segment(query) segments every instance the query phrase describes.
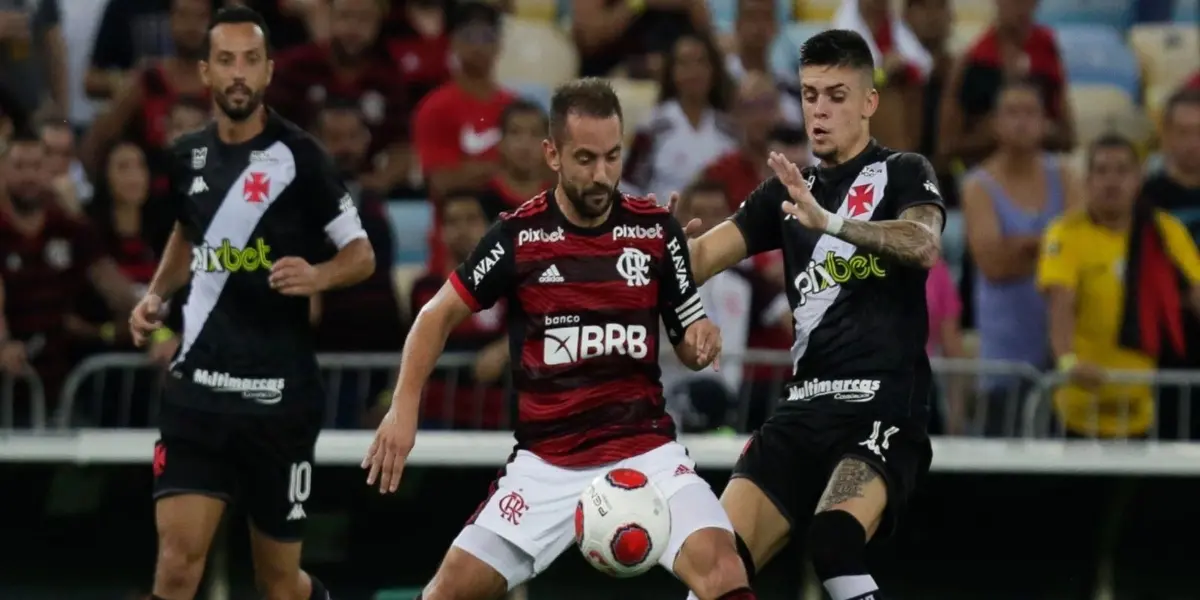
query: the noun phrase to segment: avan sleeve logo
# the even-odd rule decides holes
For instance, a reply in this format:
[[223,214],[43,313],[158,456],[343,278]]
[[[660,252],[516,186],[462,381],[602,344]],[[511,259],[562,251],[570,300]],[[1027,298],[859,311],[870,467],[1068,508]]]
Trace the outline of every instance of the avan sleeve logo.
[[472,281],[473,285],[478,286],[481,282],[495,266],[506,253],[500,242],[497,242],[487,255],[477,262],[473,270]]

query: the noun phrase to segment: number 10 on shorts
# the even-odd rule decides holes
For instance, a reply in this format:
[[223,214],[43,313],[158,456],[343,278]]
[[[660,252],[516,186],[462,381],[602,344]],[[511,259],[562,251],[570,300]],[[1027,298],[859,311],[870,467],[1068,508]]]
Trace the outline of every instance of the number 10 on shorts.
[[293,504],[302,503],[308,499],[311,491],[312,467],[310,461],[302,461],[291,464],[288,489],[288,501]]

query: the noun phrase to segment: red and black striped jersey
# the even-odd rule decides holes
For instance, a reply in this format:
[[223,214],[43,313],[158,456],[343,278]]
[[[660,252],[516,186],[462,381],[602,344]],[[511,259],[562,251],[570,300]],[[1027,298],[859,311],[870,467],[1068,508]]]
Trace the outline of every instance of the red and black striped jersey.
[[566,220],[550,190],[503,215],[449,280],[472,309],[483,310],[502,298],[507,300],[509,337],[519,412],[516,434],[518,445],[553,464],[566,467],[598,466],[637,455],[674,439],[674,425],[665,411],[658,361],[659,319],[664,323],[671,344],[679,344],[687,328],[706,316],[692,276],[686,238],[679,224],[666,210],[645,199],[622,195],[601,227],[581,228]]

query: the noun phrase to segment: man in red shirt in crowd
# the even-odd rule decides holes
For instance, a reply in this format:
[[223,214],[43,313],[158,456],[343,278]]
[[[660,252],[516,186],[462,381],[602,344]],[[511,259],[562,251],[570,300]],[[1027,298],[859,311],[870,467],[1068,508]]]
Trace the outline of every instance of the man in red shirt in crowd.
[[548,118],[539,105],[519,98],[510,104],[501,115],[501,128],[503,136],[498,146],[500,156],[499,169],[495,176],[487,183],[478,197],[489,220],[495,220],[502,212],[514,209],[540,193],[554,186],[552,172],[547,168],[542,152],[542,143],[547,134]]
[[[96,288],[115,315],[127,314],[137,302],[132,285],[120,272],[114,261],[103,254],[99,238],[87,223],[64,213],[55,205],[47,180],[45,147],[36,135],[22,132],[12,139],[0,157],[0,278],[5,284],[4,315],[9,327],[8,337],[0,339],[0,350],[5,365],[30,364],[41,378],[48,403],[56,402],[59,389],[75,358],[74,333],[70,327],[78,299],[90,285]],[[101,329],[107,339],[113,339],[117,328],[110,325]]]
[[444,3],[439,0],[408,0],[404,2],[394,2],[384,25],[384,34],[388,41],[388,48],[393,58],[400,67],[411,98],[416,101],[449,80],[452,76],[451,67],[453,63],[450,40],[446,30],[446,11]]
[[704,179],[721,184],[730,203],[731,211],[735,211],[742,201],[760,184],[772,175],[767,165],[768,147],[772,130],[783,121],[779,109],[779,93],[768,76],[760,72],[748,72],[739,83],[734,115],[742,135],[739,148],[720,157],[704,169]]
[[[468,0],[457,5],[451,20],[452,44],[460,65],[454,79],[429,94],[417,107],[413,124],[414,141],[431,198],[436,204],[448,191],[462,189],[481,190],[500,170],[498,145],[502,138],[501,115],[515,97],[500,86],[494,75],[496,60],[499,52],[500,14],[492,5],[474,0]],[[430,241],[430,271],[441,271],[445,253],[442,244],[437,240],[439,212],[435,210],[435,222]]]
[[411,163],[407,137],[411,105],[399,68],[393,60],[380,36],[383,17],[381,5],[375,0],[332,0],[330,22],[331,39],[326,43],[311,43],[288,50],[278,56],[272,81],[267,91],[267,103],[285,117],[308,129],[312,128],[321,109],[330,100],[348,100],[357,104],[371,131],[372,137],[370,156],[384,155],[372,163],[380,166],[362,178],[363,185],[382,193],[407,182]]
[[[451,427],[481,429],[498,429],[508,423],[502,386],[498,384],[509,361],[504,301],[500,301],[490,309],[475,313],[451,332],[444,351],[454,354],[475,353],[474,365],[449,366],[436,370],[425,388],[425,397],[422,403],[422,427]],[[414,283],[411,300],[414,314],[433,298],[456,267],[466,261],[491,224],[479,200],[470,194],[452,192],[444,200],[441,239],[448,256],[445,269],[426,273]]]

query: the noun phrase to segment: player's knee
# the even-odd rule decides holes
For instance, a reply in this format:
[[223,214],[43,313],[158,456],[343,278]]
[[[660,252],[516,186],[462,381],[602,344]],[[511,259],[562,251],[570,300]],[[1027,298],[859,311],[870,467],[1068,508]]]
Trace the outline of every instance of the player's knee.
[[456,547],[452,547],[431,581],[426,586],[420,596],[421,600],[491,600],[503,597],[507,590],[507,584],[503,577],[477,558]]
[[156,588],[178,594],[186,595],[198,588],[204,572],[207,550],[202,543],[195,542],[186,537],[163,535],[160,536],[156,570]]
[[702,600],[709,600],[717,598],[732,590],[744,588],[748,585],[747,573],[729,531],[717,528],[705,528],[692,533],[685,542],[676,561],[676,573],[684,580],[695,595]]
[[861,573],[865,559],[866,532],[864,528],[854,516],[847,512],[839,510],[828,510],[815,515],[808,530],[807,549],[817,575],[823,580],[843,575]]

